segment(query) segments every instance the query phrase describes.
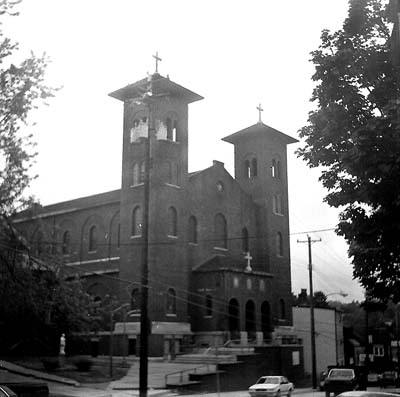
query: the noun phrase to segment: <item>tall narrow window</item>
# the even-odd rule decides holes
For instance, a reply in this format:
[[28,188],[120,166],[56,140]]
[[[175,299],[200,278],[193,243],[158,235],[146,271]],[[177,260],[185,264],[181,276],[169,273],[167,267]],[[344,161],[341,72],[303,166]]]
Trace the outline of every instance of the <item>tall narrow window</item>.
[[215,227],[214,225],[215,233],[215,246],[218,247],[227,249],[227,223],[225,217],[221,214],[220,213],[215,216]]
[[251,161],[251,167],[250,174],[251,172],[251,177],[256,177],[257,175],[257,159],[255,158],[254,157]]
[[277,169],[276,160],[274,159],[272,160],[271,171],[271,176],[274,178],[278,177],[277,176]]
[[198,236],[197,235],[198,231],[197,230],[197,220],[195,216],[191,216],[189,219],[189,226],[188,235],[188,239],[190,243],[197,243]]
[[172,136],[172,140],[175,142],[179,141],[178,140],[178,125],[177,120],[175,120],[173,121]]
[[170,162],[166,162],[165,165],[166,183],[172,184],[172,166]]
[[167,118],[166,121],[167,135],[167,139],[169,140],[173,140],[173,139],[172,122],[170,118]]
[[63,235],[62,248],[62,254],[65,255],[69,255],[70,253],[70,244],[71,236],[69,231],[65,231]]
[[146,172],[146,165],[145,161],[142,161],[140,164],[140,170],[139,179],[139,183],[143,183],[145,182]]
[[273,198],[273,212],[276,214],[282,215],[283,214],[282,203],[282,199],[281,195],[274,195]]
[[283,242],[282,235],[279,231],[276,235],[276,248],[277,256],[282,257],[283,255]]
[[140,164],[136,163],[133,166],[133,177],[132,182],[133,186],[138,185],[140,182],[140,174],[139,165]]
[[89,245],[88,250],[91,252],[93,252],[97,250],[98,243],[97,230],[96,226],[93,225],[89,230]]
[[242,231],[242,251],[247,253],[248,251],[249,253],[249,237],[247,228],[243,228]]
[[244,165],[244,171],[245,177],[249,179],[251,176],[251,169],[250,162],[249,160],[245,160]]
[[132,228],[131,232],[132,236],[141,236],[142,234],[142,212],[141,207],[137,206],[133,209],[132,214]]
[[176,314],[176,294],[174,289],[170,288],[167,292],[167,305],[166,310],[167,314]]
[[207,295],[206,298],[206,316],[212,316],[213,306],[213,301],[211,296],[209,295]]
[[281,161],[278,160],[276,164],[278,165],[276,165],[277,177],[279,179],[281,179],[282,175],[281,177],[282,172],[281,165]]
[[175,208],[174,207],[170,207],[168,211],[168,235],[171,236],[177,236],[177,212]]

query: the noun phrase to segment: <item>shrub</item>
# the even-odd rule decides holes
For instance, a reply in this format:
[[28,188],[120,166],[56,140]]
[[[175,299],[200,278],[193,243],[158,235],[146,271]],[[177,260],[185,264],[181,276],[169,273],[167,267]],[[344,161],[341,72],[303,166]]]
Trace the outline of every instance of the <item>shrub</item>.
[[47,358],[42,358],[42,363],[46,371],[54,371],[59,368],[60,363],[59,362],[59,358],[57,357],[45,357]]
[[86,357],[78,357],[74,362],[74,364],[79,372],[86,372],[90,370],[92,366],[93,363],[92,360]]

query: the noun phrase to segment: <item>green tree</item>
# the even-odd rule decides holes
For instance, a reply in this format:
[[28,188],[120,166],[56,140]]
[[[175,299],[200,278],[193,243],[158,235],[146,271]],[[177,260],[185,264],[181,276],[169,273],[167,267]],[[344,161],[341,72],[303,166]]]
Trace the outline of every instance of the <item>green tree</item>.
[[311,54],[316,71],[312,78],[317,83],[310,100],[317,105],[309,114],[308,124],[299,131],[306,144],[298,150],[298,156],[304,159],[310,167],[321,167],[320,181],[328,191],[325,200],[329,205],[342,209],[337,230],[347,241],[353,266],[353,274],[368,291],[371,296],[385,300],[389,298],[400,301],[400,200],[400,158],[399,67],[393,63],[392,34],[393,5],[379,0],[350,0],[348,16],[341,30],[333,33],[326,30],[322,31],[320,47]]
[[42,346],[51,350],[52,335],[57,345],[60,332],[90,329],[93,318],[90,298],[84,291],[81,281],[77,279],[67,282],[62,268],[58,265],[57,254],[39,258],[31,252],[28,242],[17,232],[12,223],[12,215],[32,204],[32,200],[26,197],[26,189],[34,177],[31,170],[36,154],[34,150],[35,144],[32,135],[25,132],[29,130],[29,116],[34,109],[54,95],[55,90],[45,85],[44,78],[48,60],[45,55],[38,57],[33,54],[17,64],[13,61],[21,56],[18,51],[18,45],[5,36],[3,30],[4,18],[13,18],[17,16],[16,7],[20,1],[0,0],[0,340],[0,349],[21,344],[27,339],[32,346],[32,339],[41,340]]

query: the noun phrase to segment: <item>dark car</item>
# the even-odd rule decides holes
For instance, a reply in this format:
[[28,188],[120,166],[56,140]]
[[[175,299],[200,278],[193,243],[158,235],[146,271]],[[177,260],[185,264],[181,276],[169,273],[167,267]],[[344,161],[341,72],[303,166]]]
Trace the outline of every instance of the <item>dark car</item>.
[[358,390],[363,388],[361,380],[359,376],[357,376],[356,371],[352,368],[332,368],[329,372],[324,382],[324,385],[326,397],[335,396],[346,391]]
[[394,371],[386,371],[379,375],[378,380],[379,386],[383,388],[390,387],[390,386],[395,387],[399,386],[399,379],[397,373]]

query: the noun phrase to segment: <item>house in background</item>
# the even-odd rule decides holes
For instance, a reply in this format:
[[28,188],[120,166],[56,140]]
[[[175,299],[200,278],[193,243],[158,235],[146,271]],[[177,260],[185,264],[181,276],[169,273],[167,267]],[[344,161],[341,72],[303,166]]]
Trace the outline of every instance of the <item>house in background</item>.
[[[316,366],[318,374],[326,370],[329,365],[344,365],[345,361],[344,350],[344,340],[342,312],[332,308],[314,308],[315,330]],[[311,334],[310,307],[303,307],[295,306],[293,309],[293,325],[295,333],[302,339],[304,348],[304,368],[305,372],[311,374],[312,370],[311,349]]]

